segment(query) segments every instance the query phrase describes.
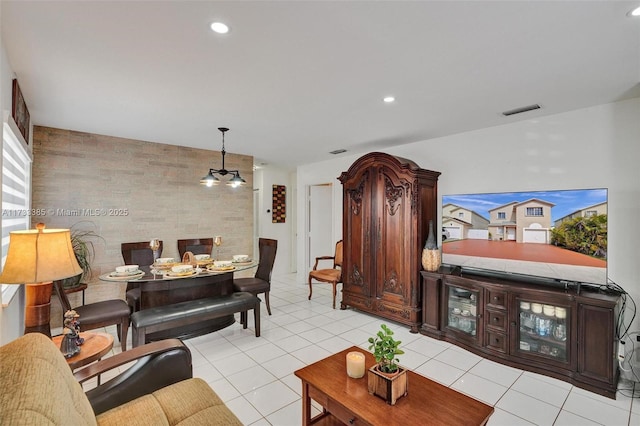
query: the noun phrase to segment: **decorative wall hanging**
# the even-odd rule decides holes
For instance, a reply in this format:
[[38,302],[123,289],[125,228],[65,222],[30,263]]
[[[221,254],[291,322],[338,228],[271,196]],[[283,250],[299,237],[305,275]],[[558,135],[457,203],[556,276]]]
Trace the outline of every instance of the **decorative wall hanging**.
[[285,223],[286,213],[286,185],[273,185],[272,194],[272,223]]
[[12,116],[20,132],[28,145],[29,139],[30,115],[28,110],[18,83],[17,79],[13,79],[12,98]]

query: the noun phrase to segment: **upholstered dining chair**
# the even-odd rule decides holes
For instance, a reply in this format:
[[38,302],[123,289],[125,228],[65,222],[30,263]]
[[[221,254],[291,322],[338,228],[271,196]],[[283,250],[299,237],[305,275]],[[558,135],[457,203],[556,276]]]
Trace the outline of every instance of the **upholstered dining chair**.
[[[276,255],[277,247],[277,240],[261,238],[259,240],[259,263],[254,277],[242,278],[234,278],[234,291],[238,292],[243,291],[251,293],[257,296],[259,293],[264,293],[265,302],[268,314],[271,315],[270,302],[269,303],[270,282]],[[246,316],[246,312],[240,314]]]
[[63,288],[62,281],[54,281],[54,287],[62,306],[63,319],[65,313],[73,308],[79,316],[80,326],[81,331],[91,330],[116,324],[122,351],[126,351],[126,343],[130,318],[130,310],[129,306],[124,300],[118,299],[114,299],[91,303],[72,308],[68,298]]
[[[151,266],[156,258],[161,257],[163,249],[163,243],[160,239],[158,249],[154,251],[150,247],[150,241],[122,243],[121,246],[121,251],[124,262],[124,264],[133,264],[141,266]],[[127,282],[126,297],[127,303],[130,307],[131,312],[135,312],[139,310],[140,302],[140,290],[137,283]]]
[[[335,309],[337,288],[337,284],[342,282],[342,272],[343,248],[343,241],[341,240],[336,243],[334,256],[324,256],[316,257],[314,266],[312,271],[310,271],[308,279],[309,287],[309,294],[308,299],[310,300],[312,296],[312,279],[322,282],[332,284],[333,288],[333,309]],[[333,267],[329,269],[317,269],[318,265],[320,261],[325,261],[328,260],[333,260]]]
[[159,240],[159,248],[155,251],[150,248],[150,241],[123,243],[121,245],[121,252],[125,264],[136,264],[142,266],[148,266],[152,265],[156,257],[161,257],[163,249],[163,241]]
[[200,254],[207,254],[211,255],[213,247],[213,238],[198,238],[194,239],[179,239],[177,242],[178,246],[178,250],[181,260],[187,251],[191,252],[195,255]]

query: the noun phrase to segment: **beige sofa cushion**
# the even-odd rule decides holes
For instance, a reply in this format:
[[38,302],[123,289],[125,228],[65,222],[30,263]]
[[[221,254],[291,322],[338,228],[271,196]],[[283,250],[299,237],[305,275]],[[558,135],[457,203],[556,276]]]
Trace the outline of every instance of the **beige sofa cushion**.
[[80,385],[75,379],[63,356],[47,336],[39,333],[29,333],[23,337],[0,347],[0,425],[95,425],[96,423],[92,408]]
[[100,426],[120,426],[124,425],[129,426],[156,425],[158,426],[169,425],[161,406],[152,395],[146,395],[107,411],[99,415],[96,420]]
[[100,426],[119,426],[123,424],[130,426],[156,425],[205,426],[229,426],[242,424],[204,380],[197,378],[193,378],[179,382],[148,395],[108,411],[98,416],[97,421]]
[[48,337],[38,333],[30,333],[0,348],[0,425],[66,425],[79,426],[96,424],[118,426],[155,425],[205,426],[210,425],[230,426],[242,424],[204,380],[196,378],[188,379],[163,388],[150,395],[146,395],[101,414],[96,419],[90,403],[59,350]]

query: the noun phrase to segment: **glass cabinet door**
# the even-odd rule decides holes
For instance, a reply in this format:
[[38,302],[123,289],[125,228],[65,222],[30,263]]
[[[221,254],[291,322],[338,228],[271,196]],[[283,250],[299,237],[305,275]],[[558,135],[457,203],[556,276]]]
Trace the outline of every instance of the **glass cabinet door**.
[[528,354],[546,357],[566,364],[569,360],[568,347],[569,337],[569,325],[568,320],[571,316],[568,307],[541,303],[524,299],[519,299],[519,345],[516,349],[523,355]]
[[475,337],[477,333],[477,329],[478,321],[477,317],[478,291],[451,285],[447,285],[447,307],[448,311],[447,324],[448,327],[469,335]]

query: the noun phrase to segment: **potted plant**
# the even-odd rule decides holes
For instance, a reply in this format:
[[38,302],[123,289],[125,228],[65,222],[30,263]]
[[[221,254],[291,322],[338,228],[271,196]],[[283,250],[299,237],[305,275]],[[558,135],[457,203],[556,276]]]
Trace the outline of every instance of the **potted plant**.
[[[83,280],[90,279],[92,275],[91,262],[95,255],[95,251],[92,240],[101,238],[93,229],[81,228],[77,226],[84,222],[78,222],[71,227],[71,241],[76,259],[83,272],[76,276],[67,278],[62,280],[64,289],[70,289],[79,286]],[[95,228],[95,224],[91,225]]]
[[376,395],[384,399],[389,405],[394,405],[398,398],[407,394],[408,386],[406,370],[398,364],[399,360],[397,356],[405,353],[398,347],[402,342],[393,338],[393,331],[386,324],[381,324],[381,328],[374,337],[369,337],[368,342],[370,343],[369,350],[373,352],[376,364],[369,369],[367,373],[368,381],[368,390],[370,394]]

